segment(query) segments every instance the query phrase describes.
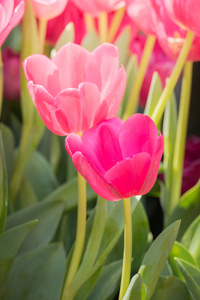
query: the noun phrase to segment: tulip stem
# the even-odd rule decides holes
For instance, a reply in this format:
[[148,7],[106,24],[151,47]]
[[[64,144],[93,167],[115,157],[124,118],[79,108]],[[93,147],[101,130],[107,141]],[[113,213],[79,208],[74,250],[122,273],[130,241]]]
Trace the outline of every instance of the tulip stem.
[[47,21],[46,19],[39,19],[39,48],[40,54],[43,54],[44,52],[45,41],[46,37]]
[[111,43],[115,37],[121,23],[124,16],[125,12],[126,11],[125,6],[116,11],[112,19],[111,25],[110,25],[108,33],[108,42],[110,42]]
[[102,12],[99,16],[98,21],[98,26],[99,32],[100,42],[103,43],[107,42],[108,35],[107,37],[108,31],[108,17],[106,12]]
[[1,46],[0,48],[0,117],[1,119],[1,114],[3,99],[3,63],[2,59]]
[[82,255],[85,240],[86,224],[86,212],[87,208],[86,189],[86,182],[84,178],[78,173],[78,202],[77,223],[77,228],[75,245],[73,254],[66,280],[65,286],[63,291],[63,295],[67,293],[66,292],[65,290],[69,287],[73,280],[75,276],[79,266]]
[[121,283],[120,287],[119,300],[122,300],[124,296],[129,285],[131,272],[132,249],[132,224],[131,205],[130,198],[126,198],[128,199],[123,199],[124,211],[124,224],[125,222],[124,231],[124,246],[123,263],[122,272]]
[[94,31],[96,31],[94,19],[90,14],[86,13],[84,13],[84,18],[86,29],[87,32]]
[[172,213],[173,210],[179,202],[180,197],[181,193],[182,177],[184,157],[185,151],[185,147],[187,131],[188,120],[190,103],[191,90],[192,80],[192,74],[193,66],[192,62],[186,62],[184,68],[182,83],[180,103],[178,120],[174,152],[172,178],[172,185],[171,198],[173,202],[171,204],[171,208],[170,212]]
[[189,51],[190,51],[194,36],[194,33],[188,31],[186,37],[185,42],[176,63],[171,75],[165,86],[165,87],[158,102],[156,107],[151,117],[155,123],[157,125],[161,119],[163,113],[167,102],[169,99],[173,91],[181,73],[183,67],[188,55]]
[[154,46],[155,45],[156,37],[152,35],[151,35],[147,37],[147,38],[144,49],[142,55],[137,75],[132,88],[125,110],[123,117],[124,121],[128,119],[132,114],[136,112],[138,105],[139,96],[142,85],[145,75]]

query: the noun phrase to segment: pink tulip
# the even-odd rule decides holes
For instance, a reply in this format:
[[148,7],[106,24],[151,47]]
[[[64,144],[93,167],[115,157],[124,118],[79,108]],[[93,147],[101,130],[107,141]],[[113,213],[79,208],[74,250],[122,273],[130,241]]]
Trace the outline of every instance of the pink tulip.
[[157,129],[153,121],[147,116],[140,114],[135,114],[128,119],[125,123],[117,117],[103,122],[83,133],[82,137],[75,134],[70,134],[66,139],[66,148],[69,154],[72,158],[74,164],[79,173],[84,177],[98,195],[108,200],[113,201],[133,196],[146,194],[152,187],[156,180],[160,161],[162,156],[164,144],[162,135],[158,136]]
[[10,32],[20,21],[24,13],[25,7],[25,0],[0,0],[0,47]]
[[[156,26],[156,34],[161,47],[166,54],[172,59],[177,59],[184,44],[186,35],[186,31],[174,23],[170,17],[167,11],[163,0],[151,0],[153,5],[156,16],[155,20]],[[200,60],[200,37],[195,36],[193,41],[192,46],[187,58],[188,61],[196,61]]]
[[74,42],[78,44],[80,44],[84,36],[86,31],[84,18],[83,14],[72,2],[68,2],[62,14],[48,21],[47,28],[47,33],[46,38],[50,43],[54,45],[57,41],[60,35],[63,31],[67,25],[68,23],[73,22],[75,30],[75,38]]
[[49,20],[61,14],[65,8],[66,5],[68,0],[31,0],[34,11],[37,18]]
[[155,14],[154,9],[152,5],[151,0],[126,0],[126,7],[127,13],[135,24],[136,24],[141,31],[147,35],[155,35],[155,22],[154,24]]
[[10,48],[7,48],[2,51],[3,69],[3,79],[4,77],[3,84],[4,84],[3,88],[4,98],[7,100],[18,100],[20,97],[20,56],[19,54],[15,54]]
[[66,135],[72,132],[76,133],[80,133],[102,121],[116,116],[124,93],[126,82],[126,73],[124,67],[119,68],[119,55],[118,50],[113,44],[103,44],[98,47],[91,53],[79,45],[68,43],[59,50],[52,61],[43,55],[33,55],[24,60],[23,66],[28,83],[28,89],[35,105],[41,117],[48,128],[57,135]]
[[166,8],[167,9],[170,16],[173,20],[176,23],[181,27],[187,30],[194,32],[196,35],[200,36],[200,4],[199,0],[164,0]]
[[84,12],[87,13],[91,14],[93,17],[97,17],[98,16],[103,12],[110,12],[118,9],[124,6],[125,6],[125,0],[83,0],[72,0],[77,7]]
[[[164,87],[166,83],[166,79],[170,76],[175,64],[175,61],[170,59],[163,51],[159,45],[156,41],[152,54],[151,52],[151,56],[142,86],[140,94],[140,105],[141,107],[145,107],[153,74],[154,72],[158,73],[161,80],[162,85],[164,89]],[[146,40],[145,36],[140,34],[139,33],[135,39],[134,36],[131,42],[130,47],[131,52],[137,55],[138,61],[140,63]]]

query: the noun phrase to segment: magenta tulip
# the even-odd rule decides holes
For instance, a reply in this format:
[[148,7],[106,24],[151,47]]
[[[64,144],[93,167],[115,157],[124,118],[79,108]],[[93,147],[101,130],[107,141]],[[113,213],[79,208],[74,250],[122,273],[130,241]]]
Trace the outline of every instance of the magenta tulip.
[[147,116],[140,114],[135,114],[128,119],[125,123],[117,117],[103,122],[83,133],[82,137],[75,134],[70,134],[66,139],[66,148],[69,154],[72,158],[74,164],[79,173],[85,178],[97,194],[108,200],[113,201],[133,196],[146,194],[152,187],[156,180],[160,161],[162,156],[164,144],[162,135],[158,136],[157,128],[152,120]]
[[166,8],[167,9],[170,16],[173,20],[173,21],[186,30],[189,30],[193,32],[197,35],[200,36],[200,4],[199,0],[164,0]]
[[64,10],[68,0],[31,0],[32,4],[36,17],[42,19],[49,20],[61,14]]
[[97,17],[98,16],[103,12],[110,12],[118,9],[124,6],[125,6],[125,0],[83,0],[72,0],[77,7],[84,12],[87,13],[91,14],[93,17]]
[[154,21],[155,17],[155,12],[151,2],[151,0],[126,0],[126,7],[127,13],[132,20],[138,27],[141,31],[147,35],[155,35],[155,25]]
[[[156,34],[159,42],[164,52],[172,59],[177,59],[180,53],[185,41],[186,34],[187,32],[174,23],[170,17],[166,9],[165,5],[164,0],[151,0],[156,15],[155,19],[156,25]],[[195,36],[189,53],[187,59],[189,61],[196,61],[200,60],[200,37]]]
[[25,7],[25,0],[0,0],[0,47],[10,32],[20,21],[24,13]]
[[28,83],[28,89],[31,95],[33,101],[41,117],[48,128],[57,135],[66,135],[70,133],[80,133],[102,121],[116,116],[122,99],[126,84],[126,73],[124,67],[119,68],[119,55],[118,50],[113,44],[103,44],[98,47],[91,53],[79,45],[68,43],[59,50],[52,61],[43,55],[33,55],[24,60],[23,66]]

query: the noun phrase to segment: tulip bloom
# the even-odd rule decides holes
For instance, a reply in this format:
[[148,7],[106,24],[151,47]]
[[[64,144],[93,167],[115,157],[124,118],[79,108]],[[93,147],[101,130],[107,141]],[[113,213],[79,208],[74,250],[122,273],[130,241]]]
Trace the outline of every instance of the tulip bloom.
[[34,11],[37,18],[42,19],[48,20],[53,18],[61,14],[65,8],[66,5],[68,0],[31,0]]
[[87,13],[91,14],[93,17],[97,17],[103,12],[110,12],[118,9],[124,6],[125,6],[125,0],[83,0],[72,0],[77,7],[84,12]]
[[3,79],[4,77],[3,86],[3,90],[4,98],[7,100],[18,100],[20,97],[20,55],[13,52],[11,48],[7,48],[2,51],[3,69]]
[[137,26],[141,31],[147,35],[155,35],[156,33],[155,26],[154,22],[155,16],[154,8],[153,8],[151,0],[126,0],[126,7],[127,13],[132,20]]
[[25,0],[0,0],[0,48],[6,38],[10,32],[20,21],[24,13],[25,7]]
[[166,8],[170,16],[176,24],[185,29],[193,32],[197,35],[200,36],[200,5],[199,0],[164,0]]
[[65,136],[70,133],[80,133],[102,121],[116,116],[124,93],[126,82],[126,73],[124,67],[119,68],[119,55],[118,50],[113,44],[103,44],[97,47],[92,53],[77,44],[68,43],[59,50],[52,60],[43,55],[33,55],[25,59],[23,65],[28,84],[28,89],[31,95],[33,101],[41,117],[48,128],[56,134]]
[[97,194],[106,199],[112,201],[131,197],[132,196],[145,194],[151,189],[155,182],[157,177],[159,166],[163,151],[164,144],[162,135],[158,136],[157,129],[153,121],[147,116],[140,114],[135,114],[128,119],[125,123],[117,117],[103,122],[83,133],[82,137],[75,134],[70,134],[66,139],[65,145],[68,152],[72,159],[75,166],[78,171],[86,180],[91,186]]

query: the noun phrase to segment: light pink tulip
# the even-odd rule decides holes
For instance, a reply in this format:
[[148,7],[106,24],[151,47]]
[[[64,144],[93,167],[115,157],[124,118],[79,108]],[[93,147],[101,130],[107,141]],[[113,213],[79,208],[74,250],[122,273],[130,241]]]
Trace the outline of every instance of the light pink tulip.
[[66,5],[68,0],[31,0],[34,11],[37,18],[49,20],[61,14],[65,8]]
[[23,66],[28,83],[28,89],[39,113],[47,127],[56,134],[61,135],[66,135],[72,132],[76,133],[80,133],[102,121],[116,116],[124,93],[126,82],[126,73],[124,67],[119,68],[119,55],[118,50],[114,45],[106,43],[101,45],[91,52],[76,44],[68,43],[59,50],[52,61],[43,55],[33,55],[24,60]]
[[24,13],[25,7],[25,0],[0,0],[0,47],[10,32],[20,21]]
[[152,120],[147,116],[141,114],[137,114],[130,117],[125,123],[117,117],[103,122],[83,133],[82,137],[75,134],[70,134],[65,141],[66,149],[71,157],[75,166],[78,171],[86,180],[91,186],[97,194],[108,200],[113,201],[137,195],[142,195],[147,193],[151,189],[155,182],[157,177],[159,166],[163,151],[164,144],[162,135],[158,136],[157,128]]
[[125,0],[83,0],[72,0],[77,7],[84,12],[91,14],[93,17],[97,17],[98,16],[103,12],[110,12],[118,9],[124,6],[125,6]]
[[126,0],[126,7],[127,13],[132,20],[138,27],[141,31],[147,35],[155,35],[156,30],[155,29],[155,12],[151,2],[151,0]]
[[166,8],[167,9],[170,16],[173,20],[173,21],[186,30],[189,30],[193,32],[197,35],[200,36],[200,4],[199,0],[164,0]]
[[[167,11],[163,0],[151,0],[156,14],[156,34],[159,42],[164,52],[172,59],[177,59],[184,44],[186,35],[186,31],[174,23],[170,17]],[[195,36],[189,53],[187,59],[189,61],[196,61],[200,60],[200,37]]]

